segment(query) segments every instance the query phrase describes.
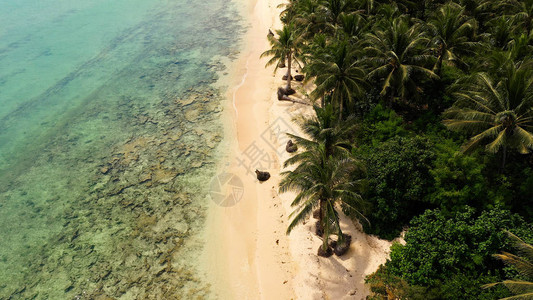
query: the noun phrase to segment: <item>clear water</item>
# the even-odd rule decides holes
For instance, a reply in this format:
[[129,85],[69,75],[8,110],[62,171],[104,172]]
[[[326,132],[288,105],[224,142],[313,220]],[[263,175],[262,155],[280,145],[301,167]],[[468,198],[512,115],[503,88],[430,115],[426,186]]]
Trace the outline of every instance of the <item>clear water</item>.
[[223,133],[220,119],[223,91],[213,86],[224,67],[222,61],[235,55],[242,30],[236,5],[224,0],[189,1],[183,0],[33,0],[0,0],[0,299],[184,299],[209,297],[209,285],[196,267],[202,246],[201,233],[208,201],[206,183],[214,175]]

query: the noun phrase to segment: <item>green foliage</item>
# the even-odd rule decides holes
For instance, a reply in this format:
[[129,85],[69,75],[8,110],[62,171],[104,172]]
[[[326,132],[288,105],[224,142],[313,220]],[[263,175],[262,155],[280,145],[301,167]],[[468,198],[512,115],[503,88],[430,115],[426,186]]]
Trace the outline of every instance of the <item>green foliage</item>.
[[519,278],[505,280],[502,282],[491,283],[484,286],[483,288],[488,288],[493,287],[499,284],[502,284],[508,288],[514,296],[515,299],[527,299],[533,297],[533,246],[523,241],[522,239],[508,231],[505,231],[508,235],[514,247],[517,254],[505,252],[493,256],[501,260],[506,264],[513,267],[518,271]]
[[[407,246],[394,245],[391,261],[368,279],[376,299],[494,299],[510,295],[502,285],[493,289],[480,289],[480,285],[501,280],[515,272],[490,256],[508,246],[499,229],[507,228],[516,233],[527,227],[526,238],[531,235],[531,226],[503,208],[519,214],[529,221],[533,215],[533,155],[526,153],[533,149],[533,82],[532,69],[533,60],[532,1],[460,0],[456,1],[290,0],[282,14],[284,23],[293,25],[295,36],[301,37],[305,76],[317,84],[313,96],[332,104],[326,114],[346,124],[345,131],[310,126],[308,131],[329,145],[326,152],[333,155],[350,153],[366,163],[368,182],[364,196],[372,206],[365,214],[370,220],[370,226],[364,223],[365,231],[391,240],[410,222],[412,226],[406,237]],[[460,151],[462,143],[471,152],[468,156]],[[357,115],[356,123],[352,118],[344,119],[349,114]],[[439,208],[421,215],[425,210]]]
[[[528,64],[522,64],[518,67],[512,65],[506,70],[508,77],[496,82],[488,75],[484,73],[477,74],[470,78],[466,78],[454,86],[455,90],[454,95],[456,101],[454,105],[445,112],[445,125],[452,130],[462,130],[473,135],[463,148],[465,152],[484,144],[486,152],[495,153],[502,148],[504,152],[507,148],[515,149],[521,153],[529,153],[533,146],[533,112],[531,108],[533,104],[533,73]],[[502,168],[505,163],[505,154]]]
[[377,104],[365,117],[363,128],[364,136],[359,137],[362,143],[371,145],[374,147],[391,138],[397,136],[406,136],[408,132],[403,127],[403,119],[399,116],[391,109],[387,108],[380,104]]
[[528,240],[533,240],[533,225],[525,222],[523,218],[506,210],[496,208],[482,212],[478,217],[473,208],[466,207],[461,211],[457,212],[450,218],[439,210],[428,210],[422,215],[413,219],[410,227],[405,236],[405,245],[395,244],[391,249],[391,257],[385,266],[391,274],[405,280],[409,285],[420,286],[437,290],[440,299],[494,299],[504,296],[508,293],[504,289],[484,290],[480,289],[481,284],[497,281],[506,275],[503,269],[503,265],[492,257],[492,255],[510,247],[510,243],[502,229],[507,229]]
[[458,145],[449,139],[435,146],[436,157],[433,168],[429,171],[434,180],[434,187],[432,193],[427,196],[428,201],[437,207],[440,207],[444,212],[449,213],[454,212],[465,205],[467,205],[477,208],[487,208],[497,203],[503,203],[503,197],[498,193],[493,191],[487,178],[484,174],[485,166],[477,153],[470,156],[462,154]]
[[368,232],[374,233],[384,238],[392,239],[398,235],[404,225],[408,223],[411,218],[424,210],[428,205],[424,200],[434,183],[430,173],[435,155],[432,143],[426,138],[418,136],[414,137],[401,137],[397,136],[379,145],[362,151],[361,151],[367,166],[369,185],[368,200],[372,205],[371,211],[368,216],[372,226],[364,228]]

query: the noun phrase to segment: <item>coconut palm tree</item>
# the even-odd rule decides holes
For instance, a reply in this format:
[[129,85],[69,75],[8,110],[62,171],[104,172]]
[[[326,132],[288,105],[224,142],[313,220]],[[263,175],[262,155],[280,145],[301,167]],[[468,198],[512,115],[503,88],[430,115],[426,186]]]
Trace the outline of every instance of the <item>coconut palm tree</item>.
[[450,2],[440,7],[429,21],[428,26],[429,31],[433,37],[432,44],[436,53],[437,61],[432,70],[438,75],[440,75],[441,67],[444,60],[452,65],[462,68],[467,66],[460,58],[460,54],[465,53],[469,53],[479,44],[471,41],[476,25],[475,19],[465,16],[463,7],[453,2]]
[[504,0],[495,2],[496,8],[500,9],[510,17],[513,23],[514,27],[514,32],[520,34],[524,33],[529,35],[533,27],[533,0]]
[[524,241],[515,235],[508,231],[506,231],[513,244],[518,251],[518,255],[513,254],[506,252],[494,255],[494,256],[507,264],[516,268],[521,276],[523,276],[525,280],[507,280],[500,282],[484,285],[483,288],[489,288],[499,284],[502,284],[508,288],[514,295],[514,296],[501,299],[533,299],[533,246],[524,242]]
[[463,151],[469,151],[481,145],[485,145],[485,150],[490,153],[495,153],[503,149],[502,170],[505,165],[506,154],[507,148],[513,148],[522,153],[529,153],[533,148],[533,80],[531,63],[523,63],[519,68],[510,65],[505,76],[495,82],[487,73],[479,73],[470,78],[462,80],[455,85],[453,94],[456,99],[455,104],[444,113],[444,123],[449,129],[466,131],[475,135],[463,146]]
[[293,60],[297,63],[299,63],[301,41],[292,24],[289,24],[284,26],[282,30],[276,30],[277,38],[269,34],[268,39],[272,48],[266,51],[261,54],[261,57],[272,57],[267,63],[266,66],[276,65],[274,72],[277,71],[279,64],[286,61],[287,63],[287,84],[285,90],[288,92],[292,90],[291,85],[292,76],[291,75],[291,71]]
[[354,49],[345,41],[331,43],[325,51],[312,55],[308,64],[304,67],[304,71],[307,75],[307,80],[313,79],[317,87],[311,92],[311,96],[314,100],[321,99],[323,103],[326,95],[330,101],[338,110],[341,117],[345,106],[353,104],[355,98],[364,94],[366,85],[364,69],[358,66]]
[[339,216],[335,206],[341,204],[354,212],[359,218],[364,218],[360,207],[365,203],[359,193],[362,186],[362,180],[360,164],[350,157],[337,158],[326,154],[326,146],[320,142],[317,147],[305,151],[303,156],[299,163],[293,171],[286,171],[281,173],[280,192],[297,191],[296,196],[291,204],[296,209],[290,214],[291,221],[287,229],[287,235],[299,224],[305,221],[315,208],[319,208],[319,224],[323,231],[323,242],[318,253],[322,256],[328,256],[330,234],[336,234],[338,238],[338,245],[346,242],[339,223]]
[[308,40],[313,38],[313,36],[322,32],[326,26],[326,21],[325,16],[322,11],[321,4],[321,0],[298,0],[296,5],[294,7],[295,15],[294,19],[294,23],[299,33],[304,39]]
[[433,56],[423,53],[428,45],[429,40],[418,24],[410,26],[405,18],[401,17],[394,19],[391,24],[384,29],[376,28],[373,33],[367,34],[364,44],[364,51],[366,56],[363,60],[369,67],[368,78],[381,80],[381,96],[387,98],[390,104],[397,95],[405,101],[408,95],[416,96],[421,90],[419,82],[420,79],[436,79],[440,78],[434,72],[427,68],[434,58]]
[[[327,156],[340,157],[345,157],[350,155],[351,147],[351,143],[350,139],[353,135],[356,128],[356,124],[351,117],[344,121],[339,118],[331,104],[327,104],[323,107],[314,106],[314,116],[310,117],[299,116],[293,120],[299,127],[305,137],[294,135],[289,133],[288,136],[296,142],[303,149],[307,150],[316,149],[320,143],[324,145]],[[285,167],[299,162],[305,158],[305,151],[294,155],[286,161]]]
[[289,226],[288,233],[300,222],[304,220],[314,208],[319,208],[319,224],[325,233],[324,244],[321,251],[326,251],[327,243],[332,225],[339,237],[341,244],[344,237],[338,225],[338,216],[334,205],[340,202],[349,209],[354,211],[356,216],[365,217],[359,212],[363,202],[358,193],[363,183],[362,176],[364,172],[361,163],[352,158],[350,154],[351,144],[349,139],[353,132],[355,124],[350,117],[346,122],[339,119],[331,103],[322,108],[314,105],[315,116],[308,118],[301,116],[295,120],[305,137],[288,134],[302,150],[284,162],[284,168],[297,164],[296,170],[282,173],[283,178],[280,184],[280,192],[292,190],[297,191],[298,195],[292,203],[297,208],[292,216],[293,220]]
[[352,1],[342,0],[322,0],[321,3],[322,12],[326,17],[326,22],[334,28],[336,28],[339,24],[340,19],[339,19],[341,15],[351,10]]
[[489,23],[490,35],[488,36],[490,44],[503,50],[507,49],[512,38],[512,23],[510,18],[506,16],[501,16],[493,19]]
[[340,30],[336,33],[341,35],[340,38],[342,40],[348,40],[352,44],[357,43],[363,36],[366,33],[369,26],[367,20],[359,14],[352,13],[348,14],[343,13],[339,16],[339,20]]

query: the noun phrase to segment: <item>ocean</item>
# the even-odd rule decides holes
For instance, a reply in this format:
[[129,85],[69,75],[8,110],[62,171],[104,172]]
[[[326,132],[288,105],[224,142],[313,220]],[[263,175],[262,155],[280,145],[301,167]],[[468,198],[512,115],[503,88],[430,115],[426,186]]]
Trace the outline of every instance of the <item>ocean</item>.
[[228,72],[227,64],[237,56],[245,26],[236,3],[220,0],[193,1],[177,0],[89,0],[0,0],[0,299],[191,299],[212,297],[209,282],[198,268],[203,245],[202,234],[209,204],[208,187],[225,149],[222,116],[226,91],[219,78]]

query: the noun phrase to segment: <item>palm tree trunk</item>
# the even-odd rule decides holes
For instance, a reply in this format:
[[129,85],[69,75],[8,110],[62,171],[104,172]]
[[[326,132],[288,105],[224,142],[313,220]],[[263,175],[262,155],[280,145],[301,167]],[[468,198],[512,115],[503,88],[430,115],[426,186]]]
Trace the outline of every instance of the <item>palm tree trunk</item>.
[[320,199],[319,202],[319,212],[318,222],[320,231],[322,234],[321,238],[324,234],[324,226],[323,221],[325,218],[325,214],[326,204],[324,200]]
[[441,71],[443,60],[443,55],[441,54],[438,58],[437,62],[434,68],[434,73],[440,77],[441,73]]
[[503,155],[502,159],[501,172],[503,173],[505,167],[506,161],[507,150],[506,148],[508,147],[504,146],[503,147]]
[[339,121],[342,120],[343,107],[343,103],[344,101],[343,97],[340,97],[339,104]]
[[326,201],[321,199],[320,202],[320,213],[319,224],[321,225],[323,234],[322,236],[323,238],[323,244],[322,246],[324,251],[326,251],[328,247],[329,228],[328,224],[324,224],[324,220],[325,222],[327,220],[326,215],[326,205],[327,205]]
[[292,55],[292,51],[289,51],[287,58],[287,83],[286,90],[289,91],[291,90],[291,80],[292,78],[291,73]]

